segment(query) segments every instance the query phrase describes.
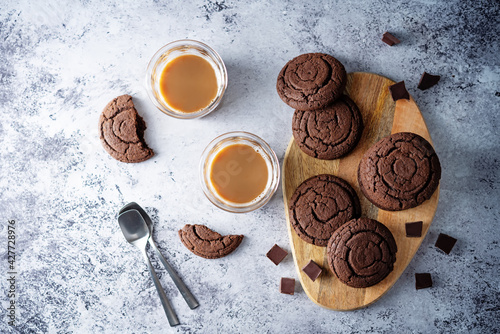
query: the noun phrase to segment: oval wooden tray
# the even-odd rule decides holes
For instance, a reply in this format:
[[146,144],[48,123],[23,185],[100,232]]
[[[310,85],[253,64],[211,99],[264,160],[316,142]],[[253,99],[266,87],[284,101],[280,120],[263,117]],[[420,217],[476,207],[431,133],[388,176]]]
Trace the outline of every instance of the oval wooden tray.
[[[361,192],[357,180],[357,172],[359,161],[366,150],[380,139],[392,133],[403,132],[412,132],[420,135],[432,143],[429,133],[422,115],[413,99],[393,101],[387,88],[395,82],[376,74],[356,72],[348,74],[346,92],[360,109],[365,127],[359,144],[350,154],[343,158],[329,161],[316,159],[301,152],[292,137],[284,158],[282,173],[285,210],[293,257],[303,289],[311,300],[323,307],[335,310],[352,310],[364,307],[374,302],[390,289],[400,276],[413,258],[428,230],[437,208],[439,195],[439,187],[430,200],[415,208],[397,212],[385,211],[377,208],[366,199]],[[326,247],[318,247],[301,240],[290,225],[288,211],[288,202],[297,186],[309,177],[323,173],[334,174],[348,181],[355,189],[361,202],[363,216],[375,219],[386,225],[394,235],[398,248],[394,269],[383,281],[372,287],[358,289],[347,286],[340,282],[329,268],[326,256]],[[325,269],[321,276],[314,282],[301,270],[311,258]],[[422,238],[407,238],[405,232],[405,222],[423,221]]]

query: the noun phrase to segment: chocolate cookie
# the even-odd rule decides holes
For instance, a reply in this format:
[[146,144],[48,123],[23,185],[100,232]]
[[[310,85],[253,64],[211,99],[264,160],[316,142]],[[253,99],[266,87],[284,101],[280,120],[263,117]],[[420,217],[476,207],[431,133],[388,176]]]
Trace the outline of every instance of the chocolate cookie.
[[223,257],[231,253],[239,246],[244,236],[242,235],[231,235],[223,236],[203,225],[191,225],[187,224],[182,229],[178,231],[182,243],[194,254],[207,259],[214,259]]
[[123,95],[114,99],[106,105],[99,119],[99,129],[101,142],[106,151],[114,158],[122,162],[132,163],[145,161],[154,155],[153,150],[149,148],[145,142],[143,137],[146,126],[145,122],[137,113],[130,95]]
[[335,231],[328,243],[327,252],[329,266],[338,278],[342,282],[351,287],[360,288],[368,287],[376,284],[383,280],[393,269],[393,265],[396,260],[397,245],[393,236],[389,229],[379,222],[368,218],[354,219],[345,224]]
[[300,238],[309,243],[320,246],[326,246],[333,232],[348,221],[361,215],[361,209],[359,200],[353,188],[344,180],[338,177],[331,175],[323,174],[311,178],[303,182],[295,191],[290,200],[289,211],[290,221],[292,226]]
[[321,108],[331,103],[342,95],[347,79],[347,75],[343,64],[333,57],[329,55],[321,53],[307,53],[299,56],[291,60],[284,66],[279,74],[277,81],[277,92],[282,100],[291,107],[300,110],[312,110]]
[[405,132],[400,132],[384,138],[368,149],[361,160],[358,169],[358,182],[363,193],[373,204],[382,209],[392,211],[398,211],[416,207],[431,197],[438,186],[441,175],[441,168],[439,160],[431,144],[417,134]]
[[361,114],[355,103],[345,95],[343,95],[332,104],[317,110],[309,111],[296,110],[293,117],[292,125],[293,135],[297,144],[302,151],[310,156],[320,159],[330,160],[339,158],[350,152],[357,144],[361,136],[363,125]]

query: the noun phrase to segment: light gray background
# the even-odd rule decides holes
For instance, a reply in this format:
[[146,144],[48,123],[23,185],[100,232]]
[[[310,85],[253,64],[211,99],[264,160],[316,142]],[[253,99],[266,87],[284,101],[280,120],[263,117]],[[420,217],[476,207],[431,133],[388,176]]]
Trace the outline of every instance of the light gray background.
[[[0,187],[1,253],[6,252],[7,219],[17,220],[18,326],[9,328],[5,315],[7,282],[1,278],[2,302],[0,332],[48,333],[348,333],[374,332],[395,333],[487,333],[499,331],[499,162],[499,6],[497,1],[442,1],[368,2],[289,1],[270,3],[266,1],[47,1],[0,2]],[[304,52],[327,52],[341,60],[349,71],[375,72],[397,81],[403,80],[423,112],[443,168],[440,203],[433,225],[415,257],[396,285],[374,305],[354,312],[333,312],[313,304],[298,285],[294,297],[278,293],[279,277],[297,277],[291,255],[276,268],[264,255],[274,242],[289,250],[281,187],[266,208],[238,216],[217,209],[204,197],[198,182],[198,158],[209,140],[227,131],[246,130],[264,138],[282,159],[291,134],[292,109],[281,101],[274,90],[277,73],[288,60]],[[222,106],[206,118],[188,121],[172,119],[152,107],[142,84],[148,59],[164,44],[183,37],[204,41],[220,53],[228,68],[229,84]],[[169,258],[202,304],[197,310],[190,310],[157,260],[153,262],[183,325],[170,329],[139,251],[125,242],[116,220],[117,210],[131,200],[144,205],[156,224],[154,235],[163,253]],[[141,164],[126,164],[113,160],[102,148],[97,130],[98,115],[109,100],[123,93],[131,94],[147,124],[146,139],[157,155]],[[224,259],[207,260],[194,256],[182,246],[176,232],[186,223],[206,224],[222,234],[245,234],[245,239],[237,251]],[[433,246],[440,231],[459,239],[450,256]],[[423,71],[443,76],[438,85],[424,92],[415,88]],[[415,272],[431,272],[435,285],[430,289],[415,291]],[[379,40],[387,29],[403,41],[392,48]],[[5,279],[7,257],[3,254],[0,268]]]

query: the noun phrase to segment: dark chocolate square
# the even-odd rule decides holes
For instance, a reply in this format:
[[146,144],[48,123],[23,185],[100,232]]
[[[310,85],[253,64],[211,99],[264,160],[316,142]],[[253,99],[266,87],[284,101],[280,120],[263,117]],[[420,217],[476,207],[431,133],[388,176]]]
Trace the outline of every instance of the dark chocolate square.
[[442,233],[440,233],[437,240],[435,244],[436,247],[442,250],[447,254],[449,254],[454,246],[457,240],[457,239]]
[[406,233],[406,237],[421,237],[422,235],[422,229],[423,223],[422,221],[419,221],[415,222],[409,222],[405,224]]
[[295,285],[295,279],[291,278],[286,278],[282,277],[280,283],[280,292],[284,294],[294,295]]
[[400,99],[405,99],[409,100],[410,98],[408,91],[407,91],[405,86],[404,81],[402,81],[390,86],[389,85],[389,89],[392,97],[394,101],[396,101]]
[[275,265],[277,265],[285,258],[288,253],[277,245],[275,244],[268,252],[266,255]]
[[432,75],[425,72],[424,72],[421,78],[417,87],[418,88],[422,90],[425,90],[437,84],[440,79],[440,76],[438,75]]
[[310,260],[308,264],[302,268],[302,271],[313,281],[314,281],[319,277],[322,272],[323,271],[321,267],[312,260]]
[[429,273],[416,273],[415,276],[415,285],[417,290],[420,289],[422,289],[432,287],[432,281],[431,274]]
[[400,42],[400,40],[388,32],[386,32],[383,34],[382,41],[384,42],[390,46],[401,43]]

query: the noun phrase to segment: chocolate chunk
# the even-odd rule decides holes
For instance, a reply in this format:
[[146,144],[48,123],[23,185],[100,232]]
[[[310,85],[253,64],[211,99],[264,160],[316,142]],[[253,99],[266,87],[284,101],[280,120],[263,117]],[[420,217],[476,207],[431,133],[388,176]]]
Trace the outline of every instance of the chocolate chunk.
[[280,287],[280,292],[284,294],[294,295],[295,285],[295,279],[291,278],[281,278]]
[[425,72],[424,72],[421,78],[417,87],[418,89],[425,90],[437,84],[440,79],[440,76],[438,75],[432,75]]
[[187,224],[180,230],[178,232],[181,242],[193,253],[198,256],[209,259],[214,259],[223,257],[234,251],[240,244],[244,236],[242,235],[229,235],[223,236],[203,225],[191,225]]
[[400,99],[405,99],[409,100],[410,98],[408,91],[407,91],[405,86],[404,81],[402,81],[390,86],[389,85],[389,89],[392,97],[394,101],[396,101]]
[[420,289],[422,289],[432,287],[432,281],[431,274],[429,273],[416,273],[415,276],[415,285],[417,290]]
[[310,260],[308,264],[302,268],[302,269],[311,280],[314,281],[319,277],[322,272],[322,268],[312,260]]
[[279,246],[275,244],[268,252],[266,255],[275,265],[277,265],[285,258],[288,253],[280,247]]
[[384,42],[390,46],[401,43],[400,42],[400,40],[388,32],[386,32],[383,34],[382,41]]
[[422,221],[419,221],[415,222],[409,222],[405,224],[406,232],[406,237],[421,237],[422,233],[422,229],[423,223]]
[[447,254],[449,254],[454,246],[457,240],[457,239],[454,238],[445,234],[440,233],[436,242],[435,246],[440,249],[444,251]]

